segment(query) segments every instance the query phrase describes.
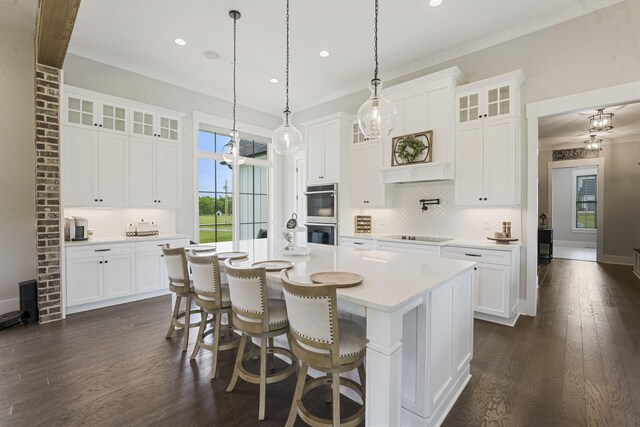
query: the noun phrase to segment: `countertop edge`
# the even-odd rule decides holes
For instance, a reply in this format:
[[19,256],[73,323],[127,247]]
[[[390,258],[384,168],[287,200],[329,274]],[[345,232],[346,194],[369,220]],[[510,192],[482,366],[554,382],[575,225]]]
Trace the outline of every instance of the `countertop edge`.
[[64,241],[64,247],[67,248],[108,244],[131,243],[165,240],[192,239],[191,235],[181,234],[168,234],[162,235],[151,236],[131,237],[114,237],[98,238],[97,240],[71,241]]

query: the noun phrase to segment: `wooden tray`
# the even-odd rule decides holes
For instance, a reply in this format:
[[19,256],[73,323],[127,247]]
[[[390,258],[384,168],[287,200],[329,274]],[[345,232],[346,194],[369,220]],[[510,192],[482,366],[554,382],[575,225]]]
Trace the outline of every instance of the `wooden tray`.
[[314,273],[310,275],[310,279],[313,283],[324,284],[334,284],[340,287],[347,287],[359,285],[363,282],[364,278],[362,275],[356,273],[344,272],[338,272],[332,271],[330,272],[320,272]]
[[246,252],[221,252],[216,255],[218,255],[218,259],[223,261],[227,259],[236,260],[247,258],[250,255]]
[[488,240],[494,241],[498,244],[509,244],[509,242],[516,241],[518,241],[518,238],[503,238],[487,237]]
[[267,260],[253,263],[251,267],[264,267],[267,272],[276,272],[280,271],[284,269],[291,269],[294,265],[292,262],[284,260]]

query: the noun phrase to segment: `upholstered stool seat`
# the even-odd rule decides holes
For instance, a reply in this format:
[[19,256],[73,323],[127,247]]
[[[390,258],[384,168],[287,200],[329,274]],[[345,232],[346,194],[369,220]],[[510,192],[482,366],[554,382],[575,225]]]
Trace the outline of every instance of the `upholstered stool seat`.
[[[366,380],[363,362],[367,343],[365,330],[354,321],[337,318],[336,286],[329,284],[309,284],[297,283],[290,279],[287,271],[283,270],[281,274],[291,333],[291,349],[300,362],[301,366],[290,412],[286,425],[293,426],[297,417],[301,417],[303,421],[312,426],[335,426],[352,427],[364,422],[364,408]],[[332,419],[323,419],[313,414],[307,409],[302,400],[308,392],[320,386],[325,386],[331,391],[332,411]],[[340,386],[353,390],[362,399],[363,404],[354,414],[343,420],[340,417]],[[359,370],[360,384],[340,375],[355,369]],[[307,381],[306,377],[309,367],[328,375]]]
[[[203,312],[203,321],[200,326],[196,343],[190,359],[195,358],[201,348],[212,351],[211,379],[215,378],[217,374],[218,352],[237,348],[240,343],[240,337],[235,334],[231,319],[231,299],[228,285],[221,284],[221,269],[219,260],[216,254],[197,254],[189,253],[187,256],[192,274],[192,282],[196,296],[195,303]],[[204,339],[211,335],[213,339],[213,344],[207,344]],[[226,317],[227,323],[223,325],[223,317]],[[222,334],[222,328],[227,334]],[[206,329],[208,324],[210,328]]]
[[[268,298],[267,291],[266,272],[264,268],[244,268],[234,267],[229,260],[225,260],[225,268],[229,283],[234,326],[242,332],[242,336],[231,381],[227,389],[228,392],[232,392],[239,377],[248,382],[260,385],[259,398],[259,412],[258,419],[262,421],[265,417],[266,385],[284,380],[295,373],[296,362],[295,357],[288,349],[274,346],[273,338],[285,334],[289,339],[289,325],[285,301]],[[271,371],[275,371],[274,354],[280,354],[291,360],[291,364],[280,371],[267,374],[267,357],[270,356]],[[260,375],[249,372],[243,364],[258,355],[260,359]],[[260,339],[260,349],[245,353],[246,344],[252,337]]]
[[[191,314],[201,314],[202,310],[192,310],[191,305],[196,295],[194,291],[192,280],[190,279],[185,250],[184,248],[170,248],[166,244],[162,249],[164,259],[169,283],[169,289],[176,294],[176,300],[170,324],[169,329],[166,335],[167,339],[171,337],[176,327],[183,329],[183,339],[182,352],[187,351],[189,336],[189,329],[193,327],[200,327],[201,322],[191,322]],[[185,309],[181,313],[180,308],[183,299],[185,299]]]

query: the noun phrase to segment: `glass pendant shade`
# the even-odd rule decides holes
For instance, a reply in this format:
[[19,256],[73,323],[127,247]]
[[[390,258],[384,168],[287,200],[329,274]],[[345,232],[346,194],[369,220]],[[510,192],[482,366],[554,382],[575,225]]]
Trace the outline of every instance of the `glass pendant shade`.
[[230,131],[231,140],[222,147],[222,156],[225,163],[229,165],[232,165],[236,163],[240,165],[244,164],[246,159],[245,157],[240,156],[238,150],[240,144],[235,141],[239,141],[239,133],[236,131]]
[[599,132],[608,131],[613,129],[613,113],[604,113],[604,109],[598,109],[596,114],[590,117],[589,118],[590,127],[587,132]]
[[366,138],[373,139],[378,139],[385,136],[388,136],[393,129],[397,113],[395,106],[392,102],[380,95],[382,84],[379,80],[373,80],[370,85],[371,95],[369,99],[362,104],[358,111],[358,121],[359,127]]
[[292,113],[289,111],[285,111],[282,116],[283,118],[283,124],[275,130],[272,136],[272,142],[277,153],[281,155],[289,155],[294,154],[299,150],[302,143],[302,136],[299,130],[291,123]]
[[602,139],[596,139],[596,135],[591,135],[589,140],[584,141],[585,145],[585,150],[590,151],[601,151],[602,149]]

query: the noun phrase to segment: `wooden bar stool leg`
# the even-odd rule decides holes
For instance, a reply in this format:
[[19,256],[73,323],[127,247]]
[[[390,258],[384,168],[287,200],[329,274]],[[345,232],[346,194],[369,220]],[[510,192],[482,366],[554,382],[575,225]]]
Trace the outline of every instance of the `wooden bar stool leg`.
[[218,354],[220,341],[220,331],[222,319],[222,313],[217,313],[214,317],[214,334],[213,353],[212,358],[211,379],[214,379],[216,377],[217,369]]
[[[275,371],[275,353],[270,351],[269,356],[269,366],[271,372]],[[268,344],[270,348],[274,348],[274,339],[275,338],[271,337],[268,340]]]
[[203,309],[202,316],[202,320],[199,328],[195,346],[194,347],[193,351],[190,358],[195,359],[201,347],[201,343],[203,340],[203,335],[205,330],[206,324],[208,317],[208,313],[204,312],[204,310]]
[[260,355],[260,391],[259,416],[259,420],[264,420],[265,416],[266,385],[267,365],[267,348],[268,342],[267,338],[263,337],[261,338]]
[[176,320],[179,313],[179,309],[181,301],[181,297],[177,295],[172,316],[167,334],[166,335],[166,339],[170,338],[172,334],[175,329],[175,323],[174,321]]
[[331,403],[332,401],[332,389],[331,378],[331,374],[326,374],[327,379],[327,383],[325,387],[325,402],[327,403]]
[[240,342],[233,373],[232,378],[228,387],[226,391],[229,392],[233,391],[239,375],[240,368],[247,339],[247,335],[243,333],[241,337]]
[[300,371],[299,371],[295,390],[294,394],[293,401],[290,411],[289,416],[286,423],[286,427],[293,427],[297,417],[298,403],[301,400],[304,388],[308,367],[305,363],[301,363]]
[[188,346],[190,325],[191,309],[191,297],[184,298],[186,302],[185,313],[184,330],[182,352],[186,352]]
[[340,373],[333,373],[332,383],[333,393],[333,427],[340,427]]
[[366,375],[365,370],[364,363],[361,363],[358,367],[358,372],[362,389],[363,391],[363,403],[364,401],[364,395],[366,395]]

